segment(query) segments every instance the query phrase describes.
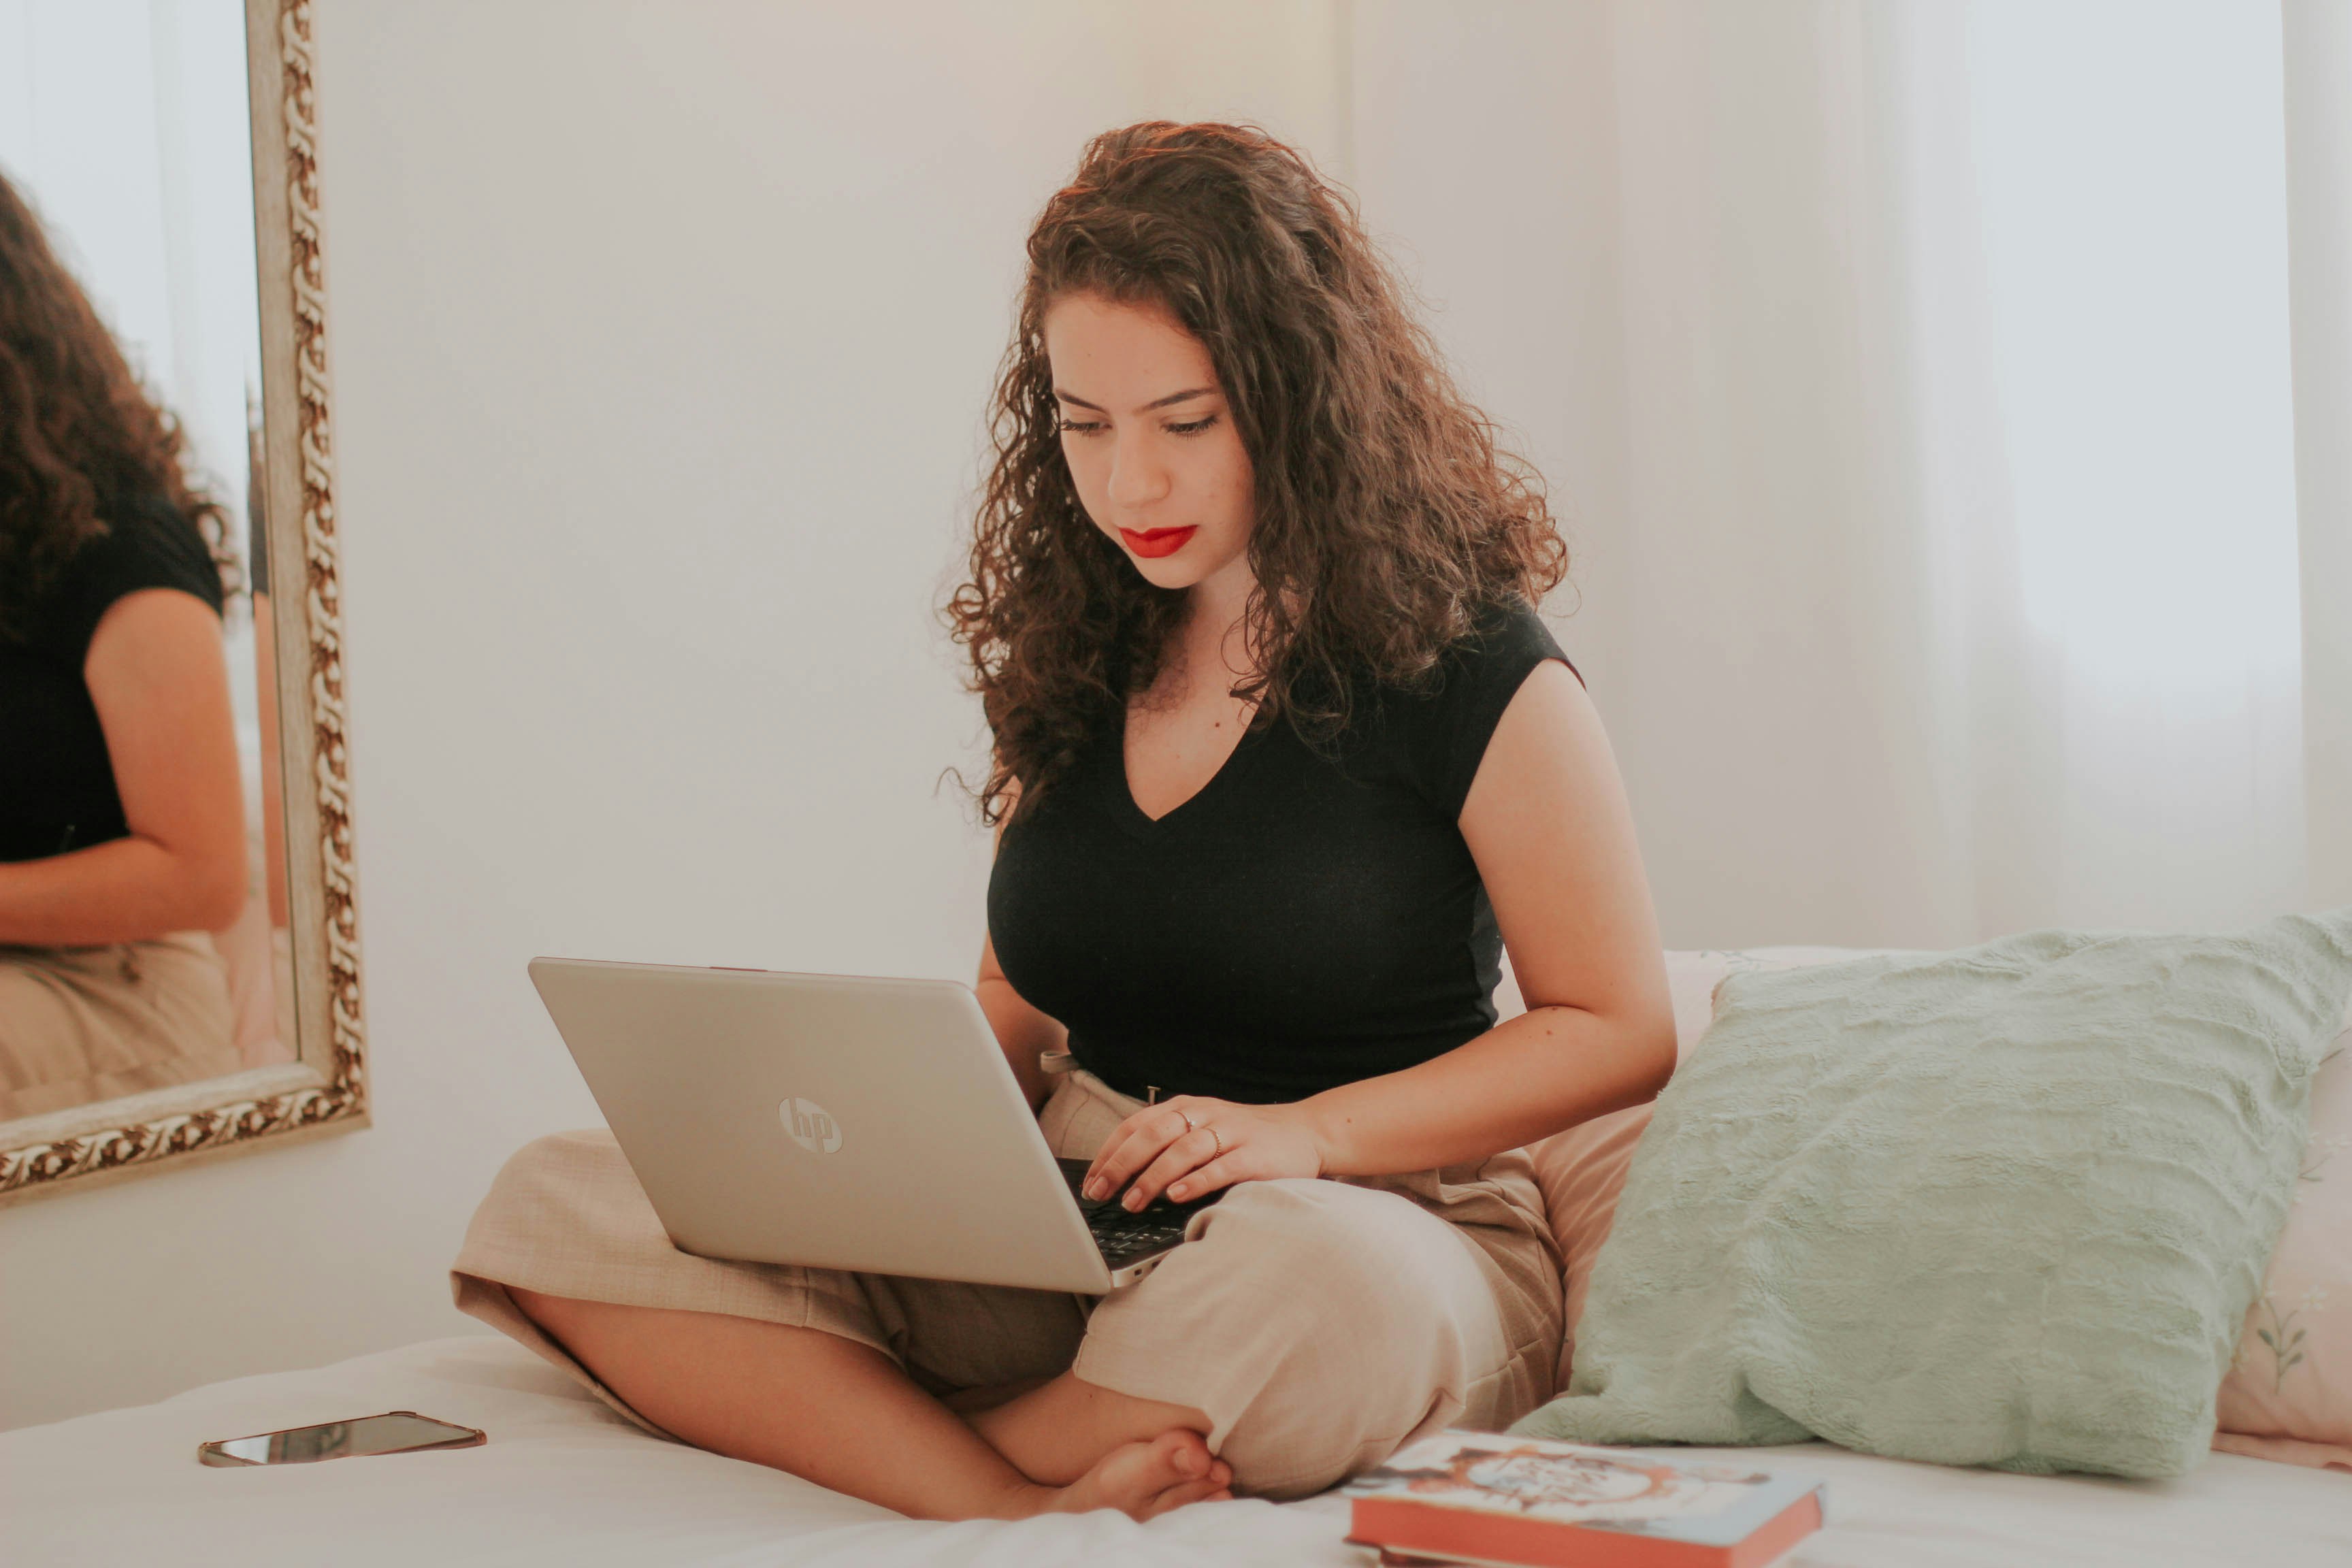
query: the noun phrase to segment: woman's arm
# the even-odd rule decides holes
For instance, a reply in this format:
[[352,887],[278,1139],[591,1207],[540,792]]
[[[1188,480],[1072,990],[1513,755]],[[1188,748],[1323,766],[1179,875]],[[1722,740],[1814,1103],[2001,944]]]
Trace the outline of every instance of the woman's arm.
[[149,939],[177,931],[218,929],[232,923],[244,904],[247,879],[242,799],[220,620],[202,600],[174,589],[149,589],[125,595],[108,609],[93,637],[83,667],[130,831],[128,837],[37,861],[0,864],[0,943],[79,947]]
[[1256,1107],[1182,1096],[1130,1118],[1098,1154],[1091,1193],[1108,1194],[1139,1170],[1128,1201],[1136,1207],[1165,1188],[1180,1201],[1235,1181],[1286,1176],[1382,1174],[1470,1163],[1656,1095],[1675,1068],[1675,1028],[1657,930],[1621,779],[1598,715],[1580,684],[1564,666],[1548,661],[1531,673],[1507,708],[1488,745],[1460,817],[1529,1011],[1428,1063],[1330,1089],[1292,1105]]
[[994,952],[992,937],[985,938],[976,992],[982,1007],[1033,1110],[1042,1108],[1053,1085],[1037,1063],[1041,1053],[1066,1048],[1066,1027],[1021,998],[1003,973]]
[[[1040,1054],[1066,1048],[1066,1027],[1022,999],[1003,973],[993,949],[992,933],[986,933],[975,991],[983,1012],[1033,1110],[1041,1109],[1054,1087],[1038,1064]],[[1000,847],[1004,828],[1020,801],[1017,782],[1008,797],[994,837]]]
[[1530,674],[1497,724],[1459,822],[1485,884],[1529,1010],[1445,1056],[1412,1068],[1335,1089],[1304,1102],[1331,1174],[1378,1174],[1476,1160],[1656,1096],[1676,1060],[1673,1013],[1654,915],[1613,752],[1584,688],[1563,664],[1545,662]]

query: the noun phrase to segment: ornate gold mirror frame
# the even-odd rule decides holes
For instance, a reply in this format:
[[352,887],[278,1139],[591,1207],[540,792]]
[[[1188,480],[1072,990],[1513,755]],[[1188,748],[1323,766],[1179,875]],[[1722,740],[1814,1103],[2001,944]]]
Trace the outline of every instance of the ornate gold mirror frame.
[[284,566],[272,602],[297,1046],[295,1061],[11,1122],[0,1151],[0,1204],[367,1124],[368,1103],[349,789],[340,604],[341,575],[336,509],[314,95],[311,6],[308,0],[246,0],[261,332],[263,461],[268,556]]

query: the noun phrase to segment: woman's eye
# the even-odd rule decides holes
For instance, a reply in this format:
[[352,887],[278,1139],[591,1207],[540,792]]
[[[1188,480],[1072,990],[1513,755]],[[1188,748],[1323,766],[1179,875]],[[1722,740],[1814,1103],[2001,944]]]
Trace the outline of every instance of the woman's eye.
[[[1057,431],[1066,435],[1087,436],[1098,434],[1108,429],[1108,424],[1099,421],[1078,421],[1065,417],[1057,421]],[[1212,415],[1194,421],[1170,424],[1162,427],[1168,433],[1181,437],[1200,435],[1216,424],[1218,416]]]

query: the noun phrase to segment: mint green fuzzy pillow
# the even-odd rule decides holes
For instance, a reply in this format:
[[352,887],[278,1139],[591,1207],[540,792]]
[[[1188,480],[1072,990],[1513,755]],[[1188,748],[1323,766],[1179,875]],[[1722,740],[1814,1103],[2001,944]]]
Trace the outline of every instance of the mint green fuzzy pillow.
[[1952,954],[1900,954],[1727,980],[1714,1025],[1663,1095],[1633,1161],[1579,1328],[1570,1391],[1512,1430],[1581,1442],[1770,1444],[1820,1437],[1866,1452],[1951,1464],[2154,1477],[2187,1471],[2208,1449],[2220,1385],[2291,1199],[2317,1058],[2341,1025],[2352,983],[2352,909],[2223,937],[2035,931]]

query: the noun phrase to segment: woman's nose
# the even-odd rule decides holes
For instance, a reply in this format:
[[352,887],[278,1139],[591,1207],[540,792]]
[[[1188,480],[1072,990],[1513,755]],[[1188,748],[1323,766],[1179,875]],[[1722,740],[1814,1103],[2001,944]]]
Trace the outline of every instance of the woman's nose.
[[1121,440],[1115,450],[1108,489],[1111,503],[1123,509],[1146,506],[1165,497],[1170,488],[1170,473],[1144,440]]

